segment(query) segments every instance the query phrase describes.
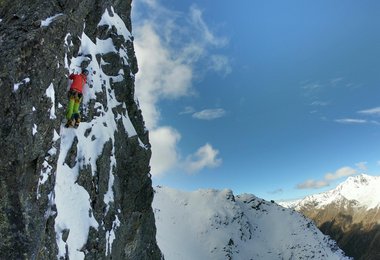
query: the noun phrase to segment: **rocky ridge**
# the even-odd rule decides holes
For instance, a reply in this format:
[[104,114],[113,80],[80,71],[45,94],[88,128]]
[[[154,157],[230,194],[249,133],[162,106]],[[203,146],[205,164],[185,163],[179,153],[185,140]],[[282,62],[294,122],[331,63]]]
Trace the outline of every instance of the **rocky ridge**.
[[380,259],[380,250],[378,246],[380,243],[380,193],[379,189],[380,181],[380,177],[362,174],[357,176],[349,178],[334,189],[327,192],[309,196],[302,200],[282,205],[293,208],[302,213],[307,217],[313,220],[322,232],[336,240],[340,248],[348,255],[360,260],[371,260]]
[[[0,112],[0,145],[2,149],[0,160],[0,231],[2,238],[0,242],[0,259],[118,259],[161,259],[161,254],[155,240],[156,229],[151,205],[153,194],[149,172],[150,144],[138,104],[134,97],[134,76],[138,70],[133,44],[132,27],[130,18],[131,1],[107,0],[90,1],[56,0],[50,1],[42,0],[25,3],[19,0],[0,0],[0,7],[0,89],[2,100]],[[77,130],[62,128],[67,100],[67,74],[79,71],[84,67],[90,71],[89,80],[84,93],[82,123]]]
[[312,222],[294,210],[284,208],[271,201],[266,201],[250,194],[234,195],[231,190],[217,190],[209,189],[186,192],[164,187],[156,187],[153,205],[156,219],[158,244],[167,260],[218,259],[317,259],[323,260],[349,259],[328,236],[324,236]]

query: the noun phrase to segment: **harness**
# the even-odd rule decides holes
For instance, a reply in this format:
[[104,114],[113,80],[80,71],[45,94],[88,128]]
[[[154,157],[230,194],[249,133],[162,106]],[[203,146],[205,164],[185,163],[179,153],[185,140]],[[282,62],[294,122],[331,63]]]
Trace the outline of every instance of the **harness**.
[[74,99],[78,101],[80,101],[82,99],[83,95],[83,94],[79,92],[74,89],[70,89],[68,93],[68,98],[70,99]]

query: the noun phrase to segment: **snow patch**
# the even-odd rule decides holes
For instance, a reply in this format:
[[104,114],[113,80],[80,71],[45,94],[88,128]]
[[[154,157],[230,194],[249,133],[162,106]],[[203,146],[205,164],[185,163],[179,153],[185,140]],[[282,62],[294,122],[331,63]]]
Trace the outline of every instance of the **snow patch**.
[[117,53],[115,46],[114,47],[112,39],[108,39],[104,40],[96,39],[96,44],[97,50],[99,54],[105,54],[110,52],[114,52]]
[[98,25],[99,26],[107,25],[110,27],[115,26],[115,27],[117,30],[118,34],[123,36],[125,40],[128,40],[132,36],[130,32],[126,27],[123,21],[115,12],[113,7],[111,7],[112,14],[107,9],[102,16],[101,20]]
[[99,54],[105,54],[110,52],[114,52],[117,53],[116,49],[113,43],[112,39],[108,39],[104,40],[96,39],[96,43],[92,42],[87,35],[83,33],[81,38],[82,44],[79,52],[82,56],[90,54],[95,52]]
[[54,147],[52,147],[48,152],[49,155],[51,156],[56,155],[57,151],[58,150]]
[[137,134],[137,133],[129,117],[124,115],[123,114],[122,119],[126,132],[129,136],[129,137],[136,136]]
[[53,83],[51,83],[48,88],[47,88],[45,93],[47,97],[48,96],[51,99],[52,103],[52,105],[50,111],[50,119],[56,119],[55,110],[55,93]]
[[[61,149],[57,165],[56,183],[54,191],[56,196],[55,199],[58,214],[55,220],[55,229],[57,236],[57,242],[59,249],[58,258],[66,256],[66,246],[67,246],[70,259],[84,259],[84,253],[80,251],[85,244],[87,240],[90,226],[97,229],[98,224],[92,213],[90,202],[90,197],[86,190],[81,186],[77,182],[79,171],[79,167],[78,163],[72,168],[65,163],[65,158],[76,135],[74,129],[61,129],[61,133],[64,132],[61,136]],[[65,230],[70,230],[66,242],[63,242],[62,235]]]
[[106,242],[107,240],[106,249],[106,256],[110,254],[112,250],[112,246],[114,239],[115,241],[116,235],[115,237],[115,232],[118,227],[120,227],[121,222],[120,221],[117,215],[116,214],[116,219],[113,221],[112,228],[111,230],[106,232]]
[[41,21],[41,26],[39,27],[47,27],[58,17],[64,14],[60,13],[58,14],[57,14],[53,16],[49,17],[46,19]]
[[32,132],[33,136],[37,133],[37,125],[35,124],[33,124]]
[[[111,156],[110,161],[111,159],[110,168],[108,184],[108,189],[105,195],[104,196],[104,202],[107,206],[105,214],[107,214],[109,210],[110,204],[110,203],[114,201],[114,195],[113,190],[114,178],[113,171],[116,166],[116,160],[115,156]],[[114,153],[114,147],[112,153],[113,155]]]
[[42,185],[47,181],[49,176],[52,174],[52,170],[53,168],[47,161],[48,157],[45,157],[45,159],[42,165],[42,170],[41,170],[39,182],[37,188],[37,198],[38,200],[41,196],[40,191],[41,184]]
[[60,137],[60,136],[54,128],[53,139],[53,141],[56,142]]
[[30,82],[30,78],[26,78],[21,81],[22,82],[16,83],[14,84],[13,91],[16,92],[22,84],[23,85],[24,85]]

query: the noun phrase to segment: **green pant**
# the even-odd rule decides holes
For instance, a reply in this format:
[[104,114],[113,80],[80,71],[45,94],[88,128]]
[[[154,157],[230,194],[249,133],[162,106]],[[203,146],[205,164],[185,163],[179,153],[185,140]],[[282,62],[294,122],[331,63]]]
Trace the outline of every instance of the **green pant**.
[[79,111],[80,103],[82,99],[82,94],[77,92],[71,91],[69,93],[69,101],[67,109],[66,116],[67,120],[69,120],[73,119],[78,120],[80,117]]

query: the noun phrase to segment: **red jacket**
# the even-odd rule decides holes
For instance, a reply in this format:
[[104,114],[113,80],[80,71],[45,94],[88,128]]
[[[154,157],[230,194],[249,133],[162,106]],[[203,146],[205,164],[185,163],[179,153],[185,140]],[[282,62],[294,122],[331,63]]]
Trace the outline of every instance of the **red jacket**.
[[83,87],[86,83],[87,79],[87,76],[83,74],[71,74],[69,77],[69,79],[73,80],[72,84],[71,85],[70,90],[74,90],[80,93],[82,93],[83,89]]

